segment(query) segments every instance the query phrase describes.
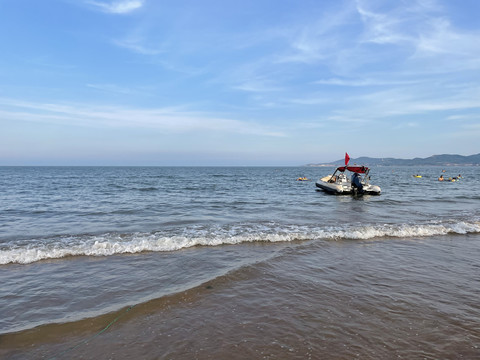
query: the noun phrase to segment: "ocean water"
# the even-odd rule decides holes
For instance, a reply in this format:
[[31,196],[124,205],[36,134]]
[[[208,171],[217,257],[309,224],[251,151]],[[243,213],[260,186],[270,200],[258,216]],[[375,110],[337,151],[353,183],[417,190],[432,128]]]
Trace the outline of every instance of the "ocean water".
[[[29,343],[28,357],[53,357],[75,347],[65,358],[92,358],[101,354],[115,358],[227,358],[322,358],[472,358],[480,356],[480,167],[433,167],[373,167],[370,181],[382,188],[381,196],[332,196],[316,189],[314,181],[335,170],[327,167],[0,167],[0,356],[23,359],[25,344]],[[134,305],[129,321],[95,338],[90,347],[66,346],[95,333],[109,314],[120,314]],[[463,177],[457,182],[437,182],[438,175]],[[129,346],[117,355],[119,338]],[[56,336],[61,328],[73,337]],[[304,175],[312,181],[295,181]]]

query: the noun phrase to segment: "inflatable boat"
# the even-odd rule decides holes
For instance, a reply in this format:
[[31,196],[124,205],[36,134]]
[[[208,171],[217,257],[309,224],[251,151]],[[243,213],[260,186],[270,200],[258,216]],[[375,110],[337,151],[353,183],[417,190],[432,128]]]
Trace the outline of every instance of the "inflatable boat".
[[[321,189],[328,193],[338,195],[347,195],[351,194],[356,195],[380,195],[381,191],[380,187],[369,183],[369,176],[368,176],[370,169],[364,166],[343,166],[337,168],[333,174],[325,176],[316,182],[316,187]],[[345,172],[348,171],[352,173],[350,179]]]

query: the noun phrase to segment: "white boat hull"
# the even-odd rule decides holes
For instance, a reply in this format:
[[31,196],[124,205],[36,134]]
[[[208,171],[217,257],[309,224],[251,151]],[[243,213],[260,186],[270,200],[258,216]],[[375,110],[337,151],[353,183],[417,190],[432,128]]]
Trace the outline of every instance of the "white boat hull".
[[352,185],[350,181],[330,182],[329,181],[333,175],[329,175],[319,179],[316,183],[316,187],[321,189],[329,193],[337,195],[347,195],[352,194],[359,195],[363,194],[370,195],[380,195],[381,191],[380,187],[376,185],[368,184],[364,184],[361,193],[354,187]]
[[352,192],[352,188],[350,183],[349,182],[341,183],[332,182],[328,182],[328,178],[329,180],[331,176],[328,176],[321,179],[316,182],[316,186],[329,193],[336,194],[351,194]]

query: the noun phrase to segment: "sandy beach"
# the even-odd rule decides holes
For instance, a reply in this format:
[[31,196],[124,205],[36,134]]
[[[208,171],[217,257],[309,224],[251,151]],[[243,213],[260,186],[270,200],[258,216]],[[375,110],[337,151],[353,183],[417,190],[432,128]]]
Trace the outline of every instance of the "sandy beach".
[[[455,236],[357,242],[345,241],[332,243],[318,242],[296,243],[280,249],[276,258],[246,266],[194,288],[130,307],[99,317],[61,325],[50,325],[16,334],[0,336],[0,356],[7,359],[93,359],[226,359],[377,359],[394,358],[417,359],[472,359],[480,356],[480,307],[477,301],[480,292],[478,257],[480,250],[480,236],[472,235],[464,238]],[[243,251],[254,251],[249,244]]]

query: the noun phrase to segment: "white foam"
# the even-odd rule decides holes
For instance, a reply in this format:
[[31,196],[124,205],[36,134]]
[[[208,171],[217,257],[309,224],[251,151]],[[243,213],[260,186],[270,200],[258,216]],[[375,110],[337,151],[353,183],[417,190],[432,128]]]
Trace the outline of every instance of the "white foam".
[[333,227],[320,227],[273,224],[243,224],[231,226],[192,227],[183,230],[178,234],[169,235],[161,232],[151,233],[117,234],[107,234],[91,236],[67,236],[51,239],[41,239],[22,244],[18,243],[4,246],[0,253],[0,264],[18,263],[25,264],[47,259],[55,259],[70,256],[107,256],[125,253],[138,253],[146,251],[165,252],[174,251],[195,246],[216,246],[226,244],[235,244],[260,241],[271,242],[285,242],[299,240],[332,239],[357,239],[361,240],[388,237],[406,238],[444,235],[452,233],[457,234],[480,233],[480,222],[452,221],[446,221],[435,223],[410,225],[406,224],[396,225],[391,224],[377,225]]

